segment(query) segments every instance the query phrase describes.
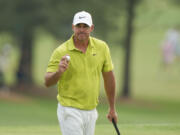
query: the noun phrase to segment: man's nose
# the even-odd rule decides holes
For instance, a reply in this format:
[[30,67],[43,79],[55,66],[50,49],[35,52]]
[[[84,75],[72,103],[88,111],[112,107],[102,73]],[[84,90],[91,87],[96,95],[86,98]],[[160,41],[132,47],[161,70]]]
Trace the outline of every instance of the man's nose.
[[80,31],[84,31],[84,27],[80,27],[79,29]]

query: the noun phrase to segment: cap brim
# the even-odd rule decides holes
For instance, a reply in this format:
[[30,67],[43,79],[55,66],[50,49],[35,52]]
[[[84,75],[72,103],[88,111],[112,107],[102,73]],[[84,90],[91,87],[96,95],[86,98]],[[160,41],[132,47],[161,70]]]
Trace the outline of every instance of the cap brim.
[[92,25],[93,24],[89,24],[87,21],[79,20],[81,21],[77,21],[72,24],[75,25],[82,23],[88,25],[90,28]]

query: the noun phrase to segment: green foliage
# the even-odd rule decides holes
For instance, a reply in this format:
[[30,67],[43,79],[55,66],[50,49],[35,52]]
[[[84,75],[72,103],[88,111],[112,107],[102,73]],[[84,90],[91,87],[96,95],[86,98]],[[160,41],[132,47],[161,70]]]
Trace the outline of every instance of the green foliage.
[[[71,35],[72,33],[71,27],[74,14],[78,11],[85,10],[90,11],[97,16],[93,19],[96,24],[101,24],[97,28],[97,33],[101,34],[102,36],[107,37],[107,33],[117,24],[113,23],[117,16],[118,15],[117,8],[111,8],[117,5],[123,1],[114,0],[114,2],[102,1],[102,0],[98,3],[94,1],[74,0],[65,1],[63,0],[45,0],[47,1],[39,0],[29,0],[31,1],[19,0],[14,1],[8,0],[0,0],[0,17],[2,21],[0,21],[0,32],[6,32],[10,33],[14,37],[15,37],[18,42],[21,54],[18,69],[16,74],[17,80],[17,85],[24,84],[33,84],[32,75],[32,50],[34,43],[35,33],[38,28],[44,29],[52,35],[58,39],[65,39]],[[111,23],[108,22],[110,19]],[[116,14],[113,13],[116,12]]]
[[96,30],[99,35],[106,35],[112,28],[116,28],[117,24],[115,23],[120,11],[123,6],[123,0],[120,1],[116,0],[111,1],[105,0],[94,1],[75,0],[77,1],[71,0],[67,1],[63,0],[34,0],[27,1],[23,0],[18,0],[14,1],[8,0],[0,0],[0,16],[1,20],[0,25],[0,31],[8,31],[12,33],[17,37],[24,33],[26,31],[34,31],[37,27],[41,27],[45,29],[55,36],[62,39],[70,35],[71,31],[71,27],[72,21],[74,15],[77,11],[86,10],[90,12],[94,18],[94,24],[98,26]]
[[178,7],[180,6],[180,1],[178,0],[170,0],[172,3],[173,4]]

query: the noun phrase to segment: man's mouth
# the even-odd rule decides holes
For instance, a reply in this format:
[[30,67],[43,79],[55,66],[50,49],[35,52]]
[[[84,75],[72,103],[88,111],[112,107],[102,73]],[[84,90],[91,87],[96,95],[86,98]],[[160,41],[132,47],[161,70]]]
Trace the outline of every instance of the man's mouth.
[[80,36],[82,34],[85,35],[85,33],[79,33]]

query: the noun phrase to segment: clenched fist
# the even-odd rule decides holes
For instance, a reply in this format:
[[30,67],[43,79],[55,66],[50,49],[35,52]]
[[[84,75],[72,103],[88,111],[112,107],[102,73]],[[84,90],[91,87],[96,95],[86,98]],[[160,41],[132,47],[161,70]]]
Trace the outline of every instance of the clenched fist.
[[59,65],[58,72],[61,73],[65,72],[68,68],[69,64],[69,60],[70,59],[66,58],[71,56],[66,55],[65,56],[64,55],[60,61]]

